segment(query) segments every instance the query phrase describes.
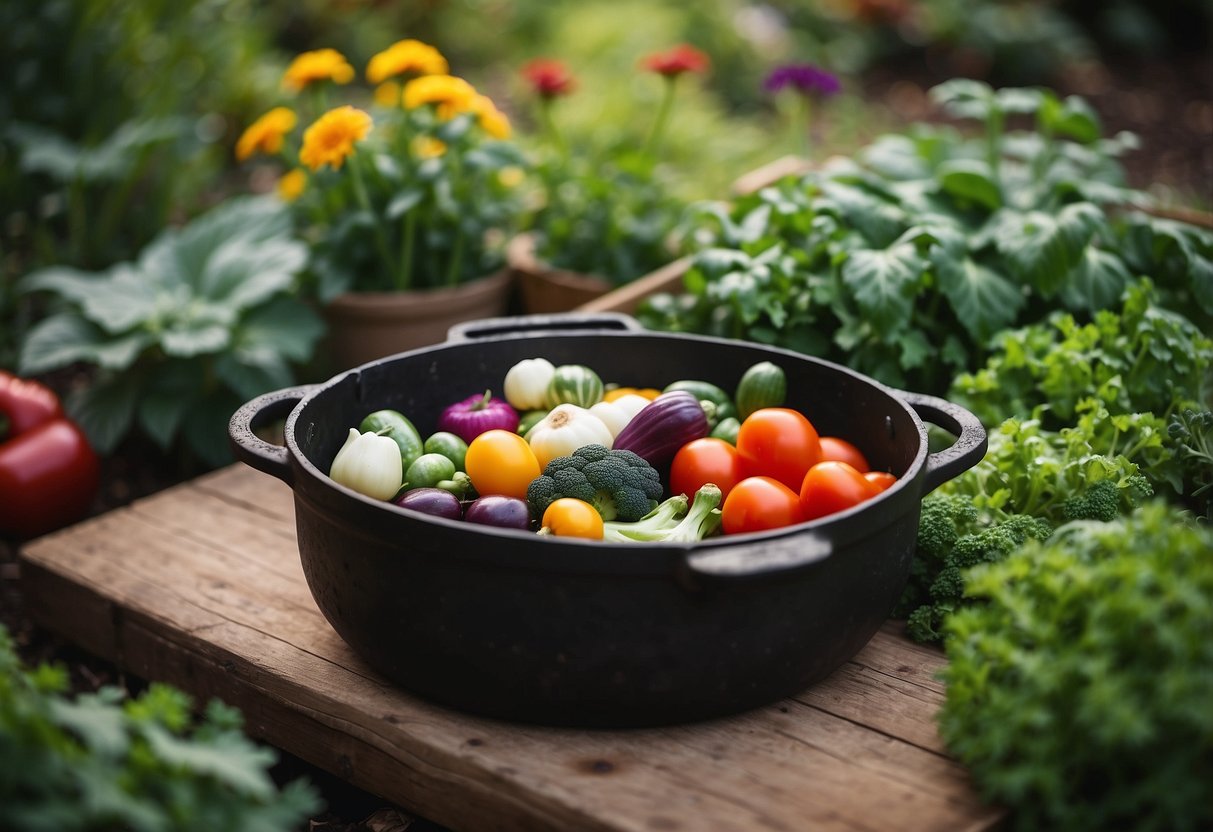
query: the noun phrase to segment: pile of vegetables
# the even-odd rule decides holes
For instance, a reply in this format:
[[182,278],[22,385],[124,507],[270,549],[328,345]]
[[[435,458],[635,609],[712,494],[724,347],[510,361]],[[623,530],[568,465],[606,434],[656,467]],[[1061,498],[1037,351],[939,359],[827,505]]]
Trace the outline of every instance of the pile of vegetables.
[[610,386],[588,365],[559,365],[539,356],[516,362],[502,378],[503,399],[486,390],[451,404],[437,417],[436,431],[424,440],[408,416],[392,409],[373,411],[349,432],[328,473],[334,481],[365,495],[438,518],[538,532],[542,536],[576,537],[613,542],[693,542],[717,534],[735,534],[779,528],[846,510],[880,494],[897,479],[889,472],[872,470],[860,449],[843,437],[821,437],[805,414],[785,406],[788,382],[784,370],[768,360],[752,365],[739,379],[732,393],[704,379],[679,379],[660,389]]

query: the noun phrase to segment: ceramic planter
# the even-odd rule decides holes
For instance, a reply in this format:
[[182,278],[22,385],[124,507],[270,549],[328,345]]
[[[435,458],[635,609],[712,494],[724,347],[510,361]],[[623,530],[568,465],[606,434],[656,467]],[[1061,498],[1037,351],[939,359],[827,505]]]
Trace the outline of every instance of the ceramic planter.
[[529,313],[544,314],[569,311],[607,293],[613,288],[613,284],[602,278],[578,272],[554,268],[538,259],[535,252],[535,240],[532,234],[523,234],[514,238],[507,248],[507,262],[518,284],[524,310]]

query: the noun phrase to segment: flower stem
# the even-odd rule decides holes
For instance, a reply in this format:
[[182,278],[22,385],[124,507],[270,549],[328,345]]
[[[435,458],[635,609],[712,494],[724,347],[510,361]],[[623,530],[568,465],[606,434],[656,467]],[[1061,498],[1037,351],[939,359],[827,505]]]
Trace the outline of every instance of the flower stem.
[[356,156],[350,159],[350,170],[356,198],[361,208],[371,215],[377,247],[388,274],[394,274],[395,270],[389,250],[383,228],[373,210],[368,196],[359,165],[359,160]]
[[793,120],[799,125],[798,134],[798,152],[802,158],[809,159],[811,151],[811,121],[812,109],[810,96],[806,94],[797,95],[798,101],[798,118]]
[[402,237],[401,262],[397,282],[398,289],[404,290],[410,288],[412,283],[413,260],[416,226],[416,214],[415,210],[409,210],[405,215],[403,224]]
[[644,152],[651,156],[655,155],[661,143],[672,108],[675,92],[676,76],[667,76],[665,80],[666,85],[661,102],[650,133],[644,146]]
[[567,147],[563,137],[552,116],[550,100],[541,98],[539,109],[541,122],[546,133],[562,159],[567,158]]
[[455,238],[452,245],[451,254],[451,258],[448,266],[447,283],[450,286],[456,286],[459,282],[461,273],[463,249],[464,245],[464,233],[461,225],[456,228]]

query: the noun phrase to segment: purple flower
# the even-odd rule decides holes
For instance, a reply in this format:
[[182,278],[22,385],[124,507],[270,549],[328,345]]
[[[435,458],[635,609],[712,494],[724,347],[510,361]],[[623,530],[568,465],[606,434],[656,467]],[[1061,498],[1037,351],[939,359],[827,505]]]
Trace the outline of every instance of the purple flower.
[[768,76],[764,84],[764,91],[775,93],[787,87],[794,88],[803,95],[827,98],[836,94],[842,89],[837,77],[831,73],[811,64],[790,64],[776,67]]

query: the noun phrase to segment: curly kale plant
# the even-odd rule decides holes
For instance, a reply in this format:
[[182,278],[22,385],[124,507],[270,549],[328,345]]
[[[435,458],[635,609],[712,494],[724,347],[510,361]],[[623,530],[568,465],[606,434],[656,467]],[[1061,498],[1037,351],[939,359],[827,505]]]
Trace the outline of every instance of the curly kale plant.
[[67,674],[63,669],[46,665],[30,670],[21,667],[6,630],[0,630],[0,828],[13,832],[98,832],[121,829],[133,832],[210,832],[221,829],[233,832],[266,832],[295,829],[319,804],[312,787],[299,780],[279,790],[267,771],[276,760],[272,749],[255,746],[241,734],[241,714],[217,701],[210,702],[201,721],[193,720],[190,700],[178,690],[156,683],[137,698],[128,698],[114,687],[72,698],[67,695]]
[[1113,523],[1080,522],[1064,525],[1046,542],[1025,544],[1001,562],[971,569],[966,580],[966,593],[982,602],[953,614],[945,625],[949,664],[942,673],[948,689],[940,715],[940,731],[950,750],[966,765],[985,798],[1011,808],[1011,827],[1016,830],[1082,832],[1113,829],[1195,831],[1213,828],[1213,638],[1213,530],[1184,521],[1184,516],[1156,501]]
[[119,264],[102,273],[90,274],[58,266],[27,276],[23,290],[50,294],[54,311],[29,332],[21,351],[21,372],[28,374],[42,373],[79,362],[96,368],[96,378],[67,405],[100,452],[109,452],[136,427],[165,449],[180,440],[188,452],[212,467],[230,461],[226,421],[237,407],[253,396],[294,383],[294,366],[307,362],[324,326],[314,311],[292,296],[308,253],[304,245],[291,237],[290,218],[282,203],[272,198],[238,198],[226,202],[178,230],[166,230],[144,250],[137,262]]
[[1208,410],[1200,411],[1186,409],[1174,416],[1168,427],[1168,436],[1176,453],[1177,461],[1183,472],[1184,482],[1183,492],[1195,507],[1202,508],[1206,517],[1213,522],[1213,411]]
[[[1126,138],[1104,139],[1094,113],[1083,100],[1031,89],[994,89],[962,78],[936,88],[932,94],[951,116],[982,121],[986,133],[970,138],[953,128],[919,125],[907,134],[883,137],[852,160],[841,160],[724,205],[699,206],[685,231],[695,253],[684,283],[690,302],[657,295],[638,310],[642,321],[652,328],[696,331],[775,344],[835,360],[894,385],[942,393],[956,374],[982,365],[992,337],[1005,329],[1041,321],[1061,305],[1081,320],[1115,305],[1138,274],[1153,277],[1167,306],[1213,321],[1213,232],[1134,214],[1127,218],[1107,206],[1142,203],[1146,195],[1126,188],[1117,156],[1132,144]],[[1006,127],[1013,115],[1034,118],[1034,130],[1013,132]]]

